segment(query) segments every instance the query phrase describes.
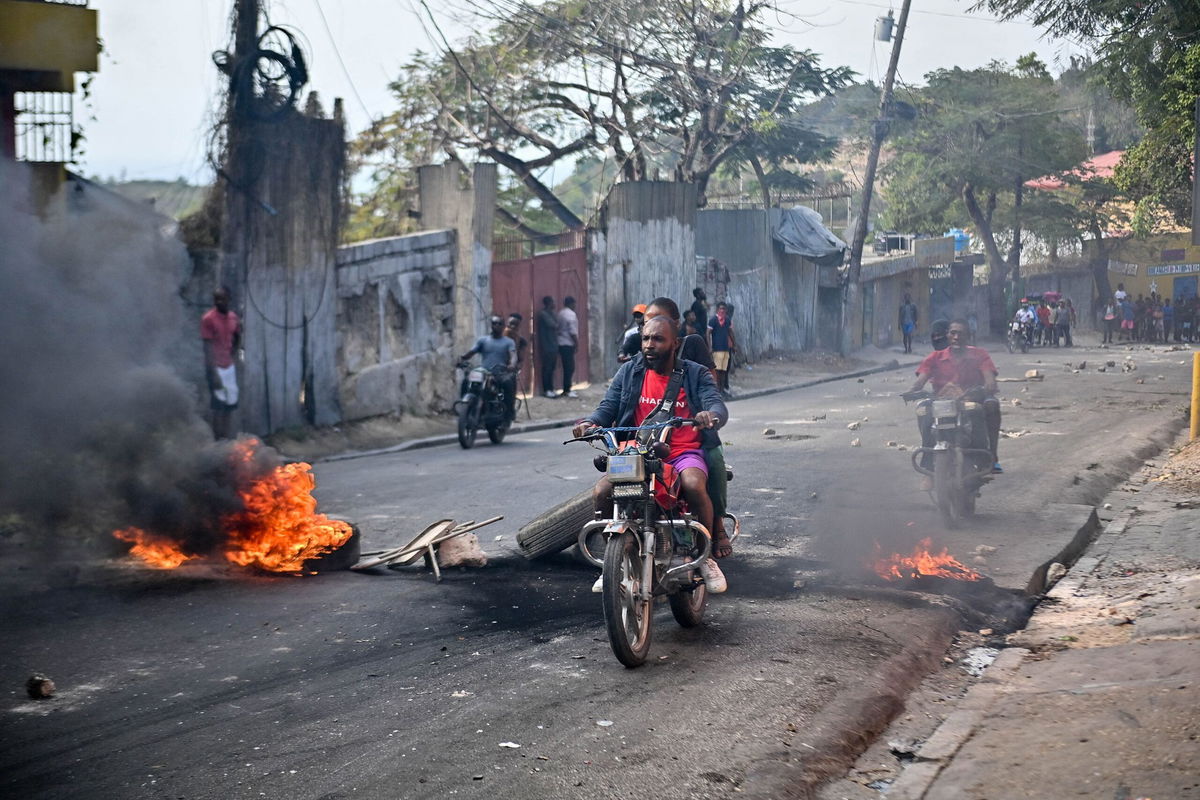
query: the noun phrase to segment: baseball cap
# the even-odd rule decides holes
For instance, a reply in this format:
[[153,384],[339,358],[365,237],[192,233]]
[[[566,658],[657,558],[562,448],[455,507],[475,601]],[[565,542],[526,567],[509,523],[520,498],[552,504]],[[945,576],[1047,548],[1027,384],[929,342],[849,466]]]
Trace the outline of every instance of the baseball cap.
[[635,305],[632,309],[632,313],[639,314],[644,314],[647,308],[647,304],[640,303]]

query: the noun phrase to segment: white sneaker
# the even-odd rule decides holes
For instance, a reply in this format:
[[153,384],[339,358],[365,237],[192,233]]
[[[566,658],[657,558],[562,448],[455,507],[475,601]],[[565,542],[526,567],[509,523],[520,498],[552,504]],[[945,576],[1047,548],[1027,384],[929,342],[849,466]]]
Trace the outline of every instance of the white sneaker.
[[592,593],[603,593],[603,573],[601,576],[597,578],[594,584],[592,585],[591,590]]
[[727,589],[727,582],[715,559],[709,558],[699,566],[699,570],[709,592],[713,594],[717,594],[724,593]]
[[558,396],[556,392],[552,391],[546,391],[544,396],[549,399],[553,399]]
[[572,398],[578,398],[578,394],[574,390],[567,392],[567,397]]

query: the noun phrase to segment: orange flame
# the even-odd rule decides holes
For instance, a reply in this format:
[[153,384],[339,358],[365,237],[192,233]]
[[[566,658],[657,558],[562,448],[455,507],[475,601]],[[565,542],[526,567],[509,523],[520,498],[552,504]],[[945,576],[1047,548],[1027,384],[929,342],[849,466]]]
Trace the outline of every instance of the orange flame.
[[185,561],[195,557],[186,554],[172,543],[154,537],[138,527],[129,527],[112,532],[115,538],[135,544],[130,551],[131,555],[141,559],[150,566],[160,569],[172,569],[176,568]]
[[911,555],[892,554],[884,556],[880,545],[876,543],[872,568],[879,575],[888,580],[902,580],[920,577],[937,577],[968,581],[977,581],[982,579],[978,573],[952,557],[944,547],[938,552],[932,551],[932,538],[924,538],[914,548]]
[[[220,523],[228,534],[223,556],[232,563],[275,572],[302,573],[304,562],[340,547],[352,536],[352,529],[348,523],[334,520],[316,512],[317,503],[312,494],[316,484],[309,464],[301,462],[276,467],[261,475],[255,475],[252,462],[259,443],[255,438],[234,443],[232,455],[237,490],[242,500],[243,510],[224,516]],[[113,532],[117,538],[136,543],[130,553],[157,568],[173,569],[194,556],[188,555],[173,543],[136,528],[128,528]]]

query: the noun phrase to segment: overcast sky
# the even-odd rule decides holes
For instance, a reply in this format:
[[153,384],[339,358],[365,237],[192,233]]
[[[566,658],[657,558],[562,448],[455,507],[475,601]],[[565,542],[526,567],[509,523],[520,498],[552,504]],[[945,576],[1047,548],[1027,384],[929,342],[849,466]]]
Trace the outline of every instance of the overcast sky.
[[[105,50],[89,101],[77,101],[76,115],[87,136],[80,171],[88,175],[209,181],[211,174],[204,155],[221,81],[210,54],[228,46],[231,0],[90,0],[97,11]],[[414,10],[417,0],[264,0],[272,22],[297,28],[306,40],[311,84],[328,108],[334,96],[344,98],[351,134],[392,108],[386,85],[415,50],[434,50]],[[965,12],[974,0],[914,0],[899,68],[901,80],[915,85],[928,70],[949,66],[976,67],[998,58],[1011,62],[1024,53],[1035,51],[1053,68],[1083,49],[1070,42],[1043,39],[1032,25],[1023,22],[1001,23]],[[873,42],[874,19],[901,4],[880,0],[779,0],[784,13],[777,18],[778,40],[821,53],[824,66],[848,65],[862,76],[878,81],[887,64],[889,45]],[[428,0],[436,15],[441,3]],[[443,19],[453,39],[453,24]]]

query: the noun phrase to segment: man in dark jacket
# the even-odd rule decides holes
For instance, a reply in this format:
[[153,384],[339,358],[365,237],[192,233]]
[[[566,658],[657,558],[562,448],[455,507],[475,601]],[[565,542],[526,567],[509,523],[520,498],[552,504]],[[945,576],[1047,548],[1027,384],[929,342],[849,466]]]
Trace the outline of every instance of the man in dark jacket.
[[[677,358],[678,338],[676,323],[668,317],[662,316],[645,321],[642,333],[642,352],[626,363],[618,370],[598,408],[574,428],[574,435],[578,437],[595,427],[619,426],[628,427],[639,425],[651,414],[662,399],[676,366],[683,371],[683,381],[675,400],[673,416],[695,419],[696,427],[681,427],[671,432],[669,461],[680,474],[682,493],[695,517],[709,531],[713,531],[713,507],[706,489],[707,467],[702,449],[706,437],[715,437],[717,429],[728,420],[728,412],[709,370],[693,362]],[[610,505],[612,486],[606,477],[596,485],[594,496],[596,510],[604,510]]]

